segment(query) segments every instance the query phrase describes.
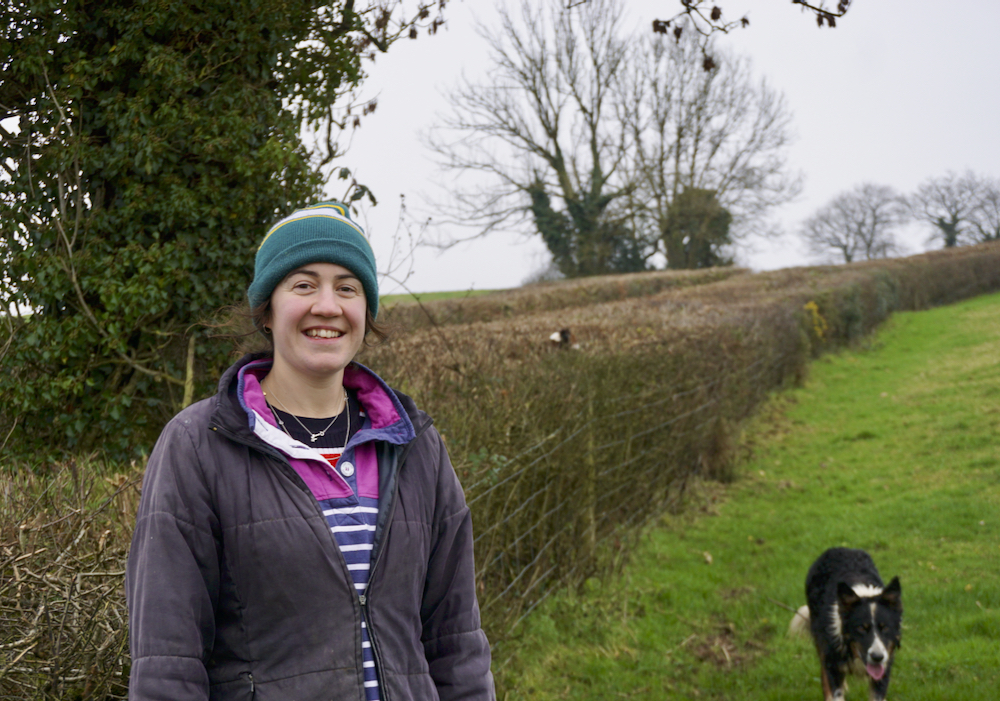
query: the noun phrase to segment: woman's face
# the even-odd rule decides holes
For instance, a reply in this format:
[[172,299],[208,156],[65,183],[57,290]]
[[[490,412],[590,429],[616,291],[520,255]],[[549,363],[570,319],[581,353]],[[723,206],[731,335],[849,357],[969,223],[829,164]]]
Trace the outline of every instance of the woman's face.
[[353,360],[364,340],[367,302],[361,281],[350,271],[339,265],[328,263],[315,263],[305,265],[293,271],[280,282],[272,293],[268,323],[273,333],[275,367],[281,365],[304,378],[326,379],[341,372]]

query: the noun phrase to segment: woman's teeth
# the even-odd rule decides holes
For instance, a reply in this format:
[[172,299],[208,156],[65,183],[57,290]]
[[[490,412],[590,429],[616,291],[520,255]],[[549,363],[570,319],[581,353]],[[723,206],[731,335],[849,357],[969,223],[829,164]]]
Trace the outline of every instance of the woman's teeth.
[[309,337],[332,338],[336,338],[342,336],[343,332],[324,329],[309,329],[306,333]]

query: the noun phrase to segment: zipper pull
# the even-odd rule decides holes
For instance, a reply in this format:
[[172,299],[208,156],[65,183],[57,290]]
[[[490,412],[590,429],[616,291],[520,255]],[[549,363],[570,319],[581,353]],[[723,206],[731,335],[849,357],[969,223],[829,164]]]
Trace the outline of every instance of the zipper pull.
[[360,594],[359,596],[360,604],[363,608],[365,606],[367,602],[367,598],[365,594]]
[[249,682],[250,686],[250,693],[253,694],[254,692],[254,682],[252,673],[247,672],[247,678]]

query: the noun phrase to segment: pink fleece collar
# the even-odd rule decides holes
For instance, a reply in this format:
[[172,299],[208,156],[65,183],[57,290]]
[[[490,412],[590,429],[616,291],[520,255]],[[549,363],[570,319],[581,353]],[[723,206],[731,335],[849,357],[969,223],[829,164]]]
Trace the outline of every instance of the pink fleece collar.
[[[355,392],[366,413],[365,424],[350,440],[341,460],[353,459],[356,468],[355,477],[357,496],[378,498],[378,470],[375,442],[380,440],[400,444],[413,440],[414,431],[411,421],[393,391],[375,374],[363,366],[354,363],[345,370],[344,385]],[[267,358],[249,363],[239,370],[237,384],[238,398],[248,416],[249,426],[257,436],[286,455],[290,464],[300,476],[317,499],[353,498],[355,494],[347,480],[334,469],[318,450],[295,441],[278,427],[275,419],[266,402],[260,383],[270,369],[272,361]]]

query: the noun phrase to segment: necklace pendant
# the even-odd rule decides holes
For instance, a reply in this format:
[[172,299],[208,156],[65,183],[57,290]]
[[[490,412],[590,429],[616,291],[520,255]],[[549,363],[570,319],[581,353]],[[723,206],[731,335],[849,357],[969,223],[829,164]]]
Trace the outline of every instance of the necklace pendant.
[[318,438],[325,435],[325,430],[315,434],[310,433],[310,438],[311,442],[315,443]]

